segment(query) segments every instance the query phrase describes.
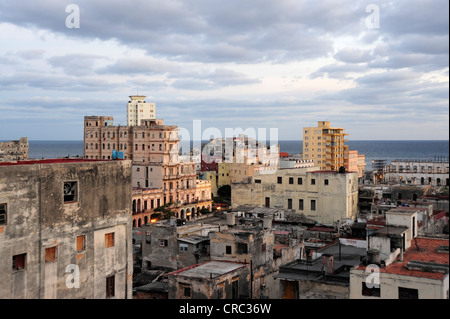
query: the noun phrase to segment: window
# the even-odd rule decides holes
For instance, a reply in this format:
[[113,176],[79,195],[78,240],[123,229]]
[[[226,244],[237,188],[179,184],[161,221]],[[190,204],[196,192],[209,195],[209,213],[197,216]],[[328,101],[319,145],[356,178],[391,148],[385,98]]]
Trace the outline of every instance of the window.
[[191,297],[192,291],[190,286],[184,286],[183,289],[183,296],[186,297]]
[[299,199],[299,210],[304,210],[304,200],[303,199]]
[[289,184],[294,184],[294,178],[293,177],[289,177]]
[[75,181],[70,181],[68,182],[64,182],[63,188],[64,196],[64,202],[73,202],[77,201],[77,182]]
[[315,179],[311,179],[311,185],[315,185]]
[[12,257],[12,269],[15,271],[21,270],[25,269],[26,263],[26,255],[25,253],[23,254],[16,255]]
[[56,260],[56,254],[57,250],[55,245],[54,247],[45,248],[45,262],[47,263],[51,262],[55,262]]
[[81,252],[81,251],[85,250],[85,235],[79,235],[81,236],[77,236],[76,243],[76,248],[77,252]]
[[110,233],[105,234],[105,248],[113,247],[114,245],[114,232]]
[[329,180],[327,179],[324,180],[324,185],[329,185]]
[[[237,243],[236,252],[238,254],[247,254],[248,252],[248,245],[245,243],[238,243],[240,242]],[[231,251],[230,252],[231,254]]]
[[106,278],[106,297],[109,298],[114,297],[115,295],[115,276],[113,275]]
[[[373,284],[374,287],[371,288],[368,288],[365,282],[363,282],[362,285],[362,295],[365,296],[380,297],[380,289],[379,285],[377,285]],[[379,286],[377,287],[374,286]]]
[[311,200],[311,210],[314,211],[316,210],[316,200]]
[[260,184],[261,182],[261,180],[257,179],[256,178],[255,183],[256,183]]
[[277,177],[277,182],[278,184],[282,184],[282,177]]
[[188,250],[188,244],[182,243],[180,243],[179,247],[179,251],[182,252],[187,252]]
[[298,185],[302,185],[302,178],[298,178]]
[[226,249],[226,254],[228,254],[228,255],[232,253],[232,251],[231,246],[228,246],[227,244]]
[[292,199],[288,199],[288,209],[292,209]]
[[263,243],[261,246],[261,252],[266,252],[266,243]]
[[159,240],[159,246],[162,247],[167,247],[168,245],[168,240],[166,239],[163,239]]
[[146,232],[145,241],[146,239],[146,244],[151,244],[151,232]]
[[1,205],[0,203],[0,226],[2,225],[6,225],[7,223],[7,207],[6,203],[2,203]]

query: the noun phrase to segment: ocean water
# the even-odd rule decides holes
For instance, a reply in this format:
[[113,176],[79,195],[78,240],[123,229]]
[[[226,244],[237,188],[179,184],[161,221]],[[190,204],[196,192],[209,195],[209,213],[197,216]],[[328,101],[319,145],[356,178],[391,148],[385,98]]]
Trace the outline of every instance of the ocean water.
[[[366,170],[371,170],[371,161],[374,159],[381,159],[389,162],[396,159],[437,159],[444,158],[448,160],[449,156],[449,141],[436,140],[428,141],[421,140],[419,141],[353,141],[351,140],[347,142],[350,150],[357,150],[360,154],[364,154],[366,159]],[[83,141],[53,141],[29,140],[29,154],[30,158],[39,159],[43,159],[71,156],[83,156]],[[279,141],[280,152],[286,152],[290,154],[297,154],[302,152],[302,141],[286,141]]]

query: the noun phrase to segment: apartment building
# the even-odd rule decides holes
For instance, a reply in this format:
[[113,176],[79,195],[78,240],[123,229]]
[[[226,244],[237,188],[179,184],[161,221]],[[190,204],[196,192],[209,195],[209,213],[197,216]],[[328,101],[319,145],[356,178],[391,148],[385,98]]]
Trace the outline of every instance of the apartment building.
[[329,121],[319,121],[317,127],[307,127],[303,128],[303,155],[304,159],[313,159],[316,166],[323,170],[327,170],[338,171],[341,166],[344,166],[345,153],[348,151],[348,146],[344,144],[347,140],[345,138],[348,134],[344,133],[344,128],[336,127],[331,127]]
[[162,119],[150,120],[142,120],[141,125],[137,126],[126,126],[114,125],[114,118],[110,116],[86,116],[84,119],[85,124],[84,129],[84,157],[87,159],[113,159],[113,151],[117,151],[123,153],[123,158],[132,160],[133,164],[152,163],[173,163],[174,166],[178,161],[178,147],[179,139],[177,126],[169,125],[164,125]]
[[212,210],[211,185],[209,181],[199,181],[196,176],[196,162],[182,162],[179,158],[179,143],[178,126],[164,124],[162,119],[152,119],[144,118],[140,120],[140,125],[126,126],[113,125],[113,117],[105,116],[85,116],[84,138],[85,146],[84,155],[85,159],[113,159],[115,152],[119,152],[121,158],[132,160],[133,212],[133,224],[137,227],[150,221],[155,208],[171,203],[174,211],[178,217],[188,219],[196,213],[203,209]]
[[280,169],[271,174],[255,173],[250,182],[232,184],[232,209],[240,206],[269,207],[287,209],[323,224],[333,224],[339,221],[343,222],[347,219],[355,219],[357,214],[358,198],[358,186],[357,173],[348,172],[340,173],[333,171],[321,171],[314,167],[310,168]]
[[83,159],[54,159],[0,164],[0,255],[0,298],[27,299],[98,299],[111,298],[115,299],[132,298],[132,282],[133,266],[132,257],[131,196],[131,161],[95,161]]
[[127,104],[127,126],[136,126],[140,125],[142,119],[155,119],[156,117],[155,103],[151,103],[145,102],[146,96],[140,95],[134,95],[130,96],[130,100]]

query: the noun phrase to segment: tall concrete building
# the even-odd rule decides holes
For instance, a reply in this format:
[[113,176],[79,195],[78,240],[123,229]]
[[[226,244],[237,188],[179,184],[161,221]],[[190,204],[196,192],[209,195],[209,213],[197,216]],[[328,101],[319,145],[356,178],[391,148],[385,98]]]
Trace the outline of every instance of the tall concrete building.
[[0,299],[113,299],[132,298],[132,276],[133,272],[132,255],[131,198],[131,161],[96,161],[81,159],[52,159],[0,164],[0,256]]
[[[113,159],[119,152],[121,157],[132,160],[133,214],[133,223],[138,227],[150,220],[155,208],[170,204],[178,218],[191,219],[204,210],[212,211],[211,186],[210,181],[199,181],[196,177],[195,162],[181,162],[179,155],[179,136],[178,127],[174,125],[164,125],[162,119],[139,118],[139,124],[124,126],[114,125],[112,116],[85,116],[84,127],[84,158],[89,159]],[[143,96],[131,96],[136,103],[143,103]]]
[[129,96],[131,100],[127,103],[127,126],[136,126],[140,125],[142,119],[155,119],[156,117],[155,107],[155,103],[149,103],[144,101],[146,96],[138,95]]
[[344,162],[345,160],[345,153],[348,152],[348,146],[344,144],[347,140],[345,138],[348,134],[344,133],[344,128],[335,127],[331,127],[329,121],[319,121],[317,127],[307,127],[303,128],[303,155],[304,159],[313,159],[316,166],[323,170],[327,170],[338,171],[341,166],[345,166]]

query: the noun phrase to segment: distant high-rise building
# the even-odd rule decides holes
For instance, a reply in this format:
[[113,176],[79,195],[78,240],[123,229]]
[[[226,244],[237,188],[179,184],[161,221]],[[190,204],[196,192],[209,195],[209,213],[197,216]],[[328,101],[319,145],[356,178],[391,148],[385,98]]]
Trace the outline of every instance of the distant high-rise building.
[[340,167],[345,166],[344,162],[345,160],[345,153],[348,152],[348,146],[344,144],[346,141],[345,136],[349,134],[344,133],[344,128],[330,127],[330,121],[318,121],[318,127],[307,127],[303,128],[303,159],[313,159],[316,167],[320,167],[320,169],[325,170],[338,171]]
[[155,107],[155,103],[149,103],[145,102],[145,96],[139,95],[130,96],[131,101],[128,102],[127,107],[127,126],[136,126],[141,125],[141,120],[146,119],[156,119]]

